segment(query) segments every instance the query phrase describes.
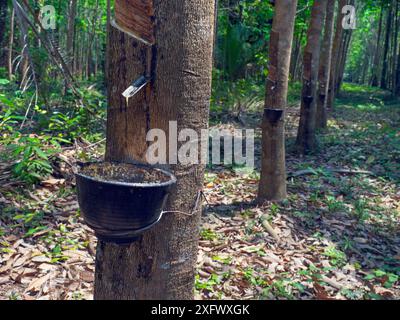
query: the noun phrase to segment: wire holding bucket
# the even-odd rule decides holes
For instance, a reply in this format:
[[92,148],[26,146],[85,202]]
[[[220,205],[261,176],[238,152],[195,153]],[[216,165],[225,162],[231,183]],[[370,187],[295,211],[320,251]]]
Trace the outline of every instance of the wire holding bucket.
[[181,211],[162,211],[161,215],[162,214],[163,215],[167,213],[171,213],[180,214],[189,217],[191,217],[195,215],[199,207],[200,200],[202,195],[203,195],[203,192],[200,190],[198,193],[196,200],[195,205],[191,213],[189,213]]

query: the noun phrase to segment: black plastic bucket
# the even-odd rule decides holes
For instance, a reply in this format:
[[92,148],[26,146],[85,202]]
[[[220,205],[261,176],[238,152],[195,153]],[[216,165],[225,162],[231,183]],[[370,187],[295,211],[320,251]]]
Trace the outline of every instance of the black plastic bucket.
[[136,183],[109,181],[100,180],[84,174],[81,172],[84,167],[90,165],[97,165],[94,163],[88,163],[81,166],[80,172],[76,173],[76,179],[78,199],[82,215],[86,223],[94,230],[97,237],[102,241],[123,244],[127,244],[136,241],[141,234],[159,222],[162,216],[162,212],[172,187],[176,184],[176,178],[172,173],[146,165],[134,165],[140,168],[144,168],[157,170],[167,177],[166,182],[148,183]]

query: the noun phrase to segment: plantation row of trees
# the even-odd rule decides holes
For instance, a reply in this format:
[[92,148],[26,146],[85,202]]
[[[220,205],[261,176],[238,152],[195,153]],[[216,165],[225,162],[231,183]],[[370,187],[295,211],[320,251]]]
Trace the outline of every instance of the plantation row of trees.
[[346,80],[362,84],[366,84],[390,90],[396,95],[400,95],[400,66],[399,43],[399,33],[400,23],[399,10],[400,2],[395,0],[381,0],[363,4],[364,10],[359,10],[358,25],[359,31],[354,35],[352,43],[352,53],[349,57],[349,62],[346,71]]
[[[70,72],[76,79],[93,80],[101,78],[106,64],[105,50],[107,25],[107,0],[30,1],[26,0],[0,0],[0,41],[1,45],[0,66],[6,69],[9,77],[16,76],[22,83],[28,79],[32,72],[35,72],[39,88],[43,88],[42,94],[46,93],[46,86],[55,86],[53,80],[58,70],[53,60],[49,56],[49,47],[53,47],[59,52]],[[390,89],[395,93],[399,93],[398,77],[399,71],[398,39],[399,19],[398,0],[386,0],[368,1],[344,1],[340,4],[354,4],[357,9],[357,29],[344,31],[334,36],[334,50],[340,59],[333,66],[338,69],[336,90],[345,76],[346,80]],[[274,1],[240,0],[218,0],[217,34],[215,38],[214,63],[216,70],[216,79],[228,82],[229,91],[239,95],[242,90],[250,90],[240,79],[252,79],[259,84],[267,74],[268,46],[274,11]],[[289,72],[290,80],[301,81],[303,73],[303,54],[307,41],[308,22],[311,18],[312,0],[300,0],[297,7]],[[37,20],[33,19],[33,15],[38,16],[43,5],[53,5],[56,10],[56,30],[42,30]],[[37,31],[32,30],[32,25],[26,22],[25,15],[31,19]],[[367,33],[369,36],[367,45],[363,42]],[[18,2],[23,10],[13,8]],[[347,56],[349,60],[348,68],[344,70]],[[216,99],[225,94],[216,92]],[[49,44],[41,43],[45,37]],[[351,42],[352,52],[347,54]]]

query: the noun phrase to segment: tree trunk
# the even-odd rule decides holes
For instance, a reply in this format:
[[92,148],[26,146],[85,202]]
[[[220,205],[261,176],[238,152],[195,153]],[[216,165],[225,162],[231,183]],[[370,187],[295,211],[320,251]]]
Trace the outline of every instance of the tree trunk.
[[337,97],[340,93],[340,91],[343,80],[346,63],[348,51],[350,45],[352,34],[352,30],[347,30],[345,34],[342,46],[341,51],[338,70],[337,75],[335,90]]
[[395,28],[393,36],[393,43],[392,64],[392,93],[394,94],[396,93],[397,83],[397,77],[396,72],[397,68],[397,62],[398,42],[399,26],[400,22],[400,18],[398,17],[399,9],[399,1],[395,0],[393,0],[393,5],[395,9],[395,12],[393,22],[395,26]]
[[6,56],[7,56],[5,48],[6,48],[5,44],[6,38],[6,25],[8,8],[7,7],[7,0],[0,0],[0,49],[1,47],[0,54],[0,67],[5,67],[6,65]]
[[68,65],[70,70],[73,75],[74,71],[74,49],[75,27],[75,22],[77,7],[77,0],[70,0],[69,2],[68,13],[68,19],[67,36],[66,47],[67,45]]
[[373,75],[371,81],[371,86],[378,86],[379,83],[378,78],[379,80],[380,60],[380,55],[381,43],[380,45],[382,32],[383,16],[384,9],[383,5],[383,1],[382,3],[379,21],[378,35],[377,40],[375,53],[374,60],[372,68]]
[[13,64],[12,66],[13,58],[13,50],[14,38],[15,18],[15,11],[13,7],[10,20],[10,29],[8,47],[8,59],[7,57],[8,63],[8,77],[10,81],[12,80],[13,72]]
[[283,0],[275,3],[275,15],[272,28],[270,40],[269,59],[270,63],[266,89],[265,109],[262,126],[263,130],[262,139],[262,166],[258,197],[259,201],[270,200],[283,200],[287,197],[286,182],[285,143],[284,113],[286,108],[287,100],[288,82],[294,26],[297,4],[297,0]]
[[397,58],[397,63],[396,80],[396,95],[400,95],[400,53],[399,51]]
[[295,80],[298,69],[299,60],[301,56],[301,46],[303,34],[303,29],[300,34],[296,38],[295,36],[294,46],[294,50],[292,50],[292,55],[290,69],[290,78],[293,80]]
[[346,4],[346,0],[340,0],[339,2],[337,18],[336,25],[336,30],[333,44],[331,64],[331,68],[329,86],[327,104],[327,110],[333,110],[334,106],[335,94],[336,96],[335,87],[335,80],[337,77],[337,73],[338,65],[340,58],[340,49],[343,38],[343,34],[344,28],[343,30],[342,22],[344,17],[342,13],[342,9]]
[[388,10],[385,39],[384,49],[383,58],[383,65],[381,77],[381,82],[380,87],[383,89],[387,89],[387,81],[388,61],[388,57],[390,40],[390,36],[392,17],[392,11],[390,6]]
[[317,96],[317,104],[316,127],[322,129],[327,127],[327,118],[326,99],[328,94],[329,80],[330,76],[331,62],[333,41],[334,25],[334,20],[335,6],[336,0],[328,0],[323,43],[322,44],[320,61],[319,68],[319,84]]
[[[150,128],[159,128],[168,133],[169,121],[178,121],[178,130],[185,128],[193,129],[197,132],[208,127],[209,103],[211,88],[214,0],[153,0],[156,44],[151,48],[114,28],[110,27],[109,44],[108,97],[109,101],[107,135],[106,160],[128,161],[133,160],[144,161],[147,148],[146,134]],[[158,225],[144,234],[140,240],[127,247],[100,242],[97,249],[94,299],[114,299],[118,300],[141,299],[193,299],[195,267],[197,258],[200,209],[191,217],[172,214],[166,214]],[[192,211],[203,182],[204,165],[192,165],[186,166],[179,164],[170,167],[179,180],[176,189],[170,197],[166,210]],[[134,80],[145,73],[149,73],[153,77],[150,85],[127,103],[121,94]]]
[[321,40],[321,35],[323,27],[327,5],[327,0],[315,0],[314,3],[311,14],[311,19],[307,37],[307,44],[304,51],[303,66],[303,83],[302,96],[299,127],[297,137],[296,145],[299,153],[304,154],[314,150],[315,146],[316,108],[316,100],[318,73],[320,56]]

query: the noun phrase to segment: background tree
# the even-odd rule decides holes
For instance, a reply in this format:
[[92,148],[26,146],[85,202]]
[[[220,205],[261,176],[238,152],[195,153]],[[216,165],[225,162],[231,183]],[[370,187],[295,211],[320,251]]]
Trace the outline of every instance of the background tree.
[[390,3],[387,12],[386,29],[385,34],[385,38],[383,52],[383,65],[381,77],[380,87],[383,89],[387,89],[388,87],[387,81],[388,63],[388,58],[390,42],[390,38],[392,25],[392,18],[393,16],[392,7]]
[[263,150],[262,157],[262,161],[261,176],[258,195],[258,200],[281,200],[286,198],[286,176],[285,153],[285,127],[284,116],[287,103],[288,82],[295,16],[296,16],[297,1],[290,0],[275,2],[275,14],[270,37],[269,56],[269,70],[267,79],[265,107],[262,126],[262,146]]
[[74,60],[75,28],[77,8],[77,0],[69,0],[68,7],[68,23],[67,30],[66,49],[68,56],[68,64],[70,69],[73,74],[74,72]]
[[301,106],[300,120],[296,143],[298,151],[303,154],[313,150],[315,146],[316,108],[316,98],[317,90],[318,70],[320,57],[321,39],[321,34],[323,27],[326,12],[327,2],[326,0],[322,0],[320,1],[314,1],[311,16],[310,25],[307,36],[307,44],[304,51],[303,74],[303,84]]
[[0,67],[5,67],[6,63],[6,46],[7,34],[6,30],[7,22],[7,17],[8,9],[7,0],[0,0],[0,49],[1,47],[0,54]]
[[347,4],[346,0],[340,0],[339,2],[337,18],[336,24],[336,28],[332,52],[331,67],[329,85],[327,106],[328,110],[333,110],[334,106],[334,101],[336,93],[335,89],[338,70],[338,66],[340,59],[340,52],[341,44],[343,40],[343,28],[342,23],[344,16],[342,12],[342,8]]
[[382,3],[380,10],[378,28],[378,34],[377,38],[375,51],[374,56],[374,60],[373,67],[374,65],[373,71],[374,69],[373,75],[371,81],[371,85],[374,86],[378,86],[379,70],[379,64],[381,48],[381,37],[382,33],[383,15],[384,10],[383,7],[383,0]]
[[318,128],[327,128],[327,103],[326,99],[328,94],[330,73],[331,66],[332,50],[333,41],[334,25],[334,17],[336,0],[328,0],[326,17],[325,24],[324,38],[322,43],[320,60],[319,67],[319,80],[317,96],[317,103],[316,126]]

